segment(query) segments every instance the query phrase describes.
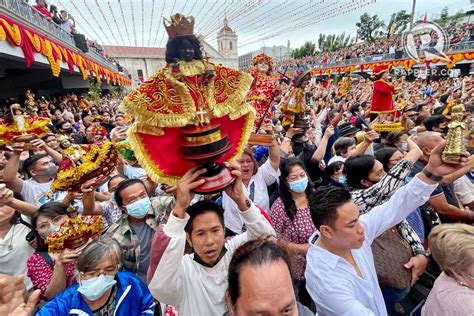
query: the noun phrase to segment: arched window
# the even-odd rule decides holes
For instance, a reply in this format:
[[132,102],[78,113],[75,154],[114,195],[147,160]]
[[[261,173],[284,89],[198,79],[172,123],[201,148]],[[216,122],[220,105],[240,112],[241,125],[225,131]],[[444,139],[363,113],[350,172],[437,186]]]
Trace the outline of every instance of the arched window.
[[233,46],[232,41],[229,42],[230,46],[229,45],[231,51],[232,49],[233,51]]
[[223,43],[222,41],[221,43],[221,50],[223,51],[224,50]]

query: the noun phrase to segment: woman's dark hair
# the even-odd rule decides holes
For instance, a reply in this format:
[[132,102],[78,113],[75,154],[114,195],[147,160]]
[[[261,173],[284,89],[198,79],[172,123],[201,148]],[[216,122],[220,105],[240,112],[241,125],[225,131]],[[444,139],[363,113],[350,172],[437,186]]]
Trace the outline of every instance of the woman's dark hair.
[[126,180],[121,182],[117,187],[115,192],[114,197],[116,203],[119,207],[123,206],[123,199],[121,195],[121,192],[130,186],[138,183],[143,185],[146,190],[146,186],[145,184],[142,180],[138,179],[128,179]]
[[264,235],[258,239],[249,241],[237,248],[233,255],[228,268],[228,288],[227,293],[232,304],[235,305],[240,295],[240,275],[243,268],[248,265],[253,266],[260,266],[266,263],[284,261],[288,268],[292,281],[294,290],[295,288],[294,278],[292,271],[290,258],[287,252],[279,246],[267,236]]
[[[297,158],[288,158],[280,169],[281,173],[279,181],[280,191],[280,197],[284,205],[285,213],[292,222],[294,220],[297,212],[296,204],[291,195],[288,184],[286,180],[290,173],[293,167],[300,166],[305,172],[309,180],[309,177],[307,173],[303,163]],[[308,198],[312,193],[314,191],[310,181],[309,181],[305,191]]]
[[126,176],[122,174],[117,174],[111,177],[110,178],[106,183],[107,183],[107,188],[110,189],[110,183],[111,181],[119,178],[125,180],[126,180],[130,179]]
[[390,159],[393,155],[394,153],[398,151],[396,148],[390,147],[386,147],[377,151],[374,155],[377,160],[382,164],[385,172],[387,172],[391,169],[388,165]]
[[311,195],[309,202],[311,217],[314,225],[319,231],[322,224],[334,227],[334,224],[338,217],[337,209],[344,204],[351,200],[351,193],[344,188],[332,186],[323,186],[316,189],[315,193]]
[[48,251],[48,248],[44,241],[40,236],[37,231],[37,220],[39,216],[44,216],[52,219],[57,216],[64,215],[68,214],[67,210],[68,206],[62,203],[58,202],[48,202],[40,207],[37,212],[33,214],[31,221],[31,229],[34,233],[36,238],[37,243],[36,250],[37,252]]
[[326,175],[329,177],[334,175],[340,168],[344,166],[344,162],[340,161],[337,161],[333,162],[326,167]]
[[388,133],[385,138],[385,143],[387,146],[396,147],[395,144],[395,143],[399,141],[399,139],[406,133],[398,131],[393,131],[389,133]]
[[192,46],[194,50],[194,54],[193,59],[198,60],[202,60],[203,58],[200,43],[198,39],[195,35],[188,35],[186,36],[178,36],[171,38],[168,42],[166,46],[166,54],[165,59],[168,64],[176,63],[180,59],[178,51],[180,46],[186,41]]
[[217,214],[222,225],[225,230],[224,216],[224,212],[223,208],[213,201],[204,200],[196,203],[190,206],[186,210],[186,212],[190,217],[184,229],[186,233],[191,234],[192,232],[194,219],[198,216],[208,212],[212,212]]
[[375,164],[375,158],[370,155],[362,155],[348,158],[345,162],[344,169],[344,173],[346,176],[348,185],[354,189],[365,189],[365,187],[361,184],[361,180],[367,179],[371,170],[372,170]]

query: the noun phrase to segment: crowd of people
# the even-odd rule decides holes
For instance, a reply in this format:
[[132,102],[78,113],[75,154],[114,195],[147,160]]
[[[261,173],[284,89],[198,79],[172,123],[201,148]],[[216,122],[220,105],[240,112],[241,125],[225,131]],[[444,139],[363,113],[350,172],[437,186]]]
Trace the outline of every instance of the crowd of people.
[[[369,57],[386,56],[386,59],[396,59],[401,58],[404,49],[401,36],[390,36],[392,37],[376,39],[374,42],[362,42],[354,44],[344,48],[337,49],[333,51],[322,51],[312,55],[294,59],[292,58],[275,63],[275,70],[282,72],[287,66],[289,70],[294,70],[302,67],[306,69],[312,69],[318,67],[330,66],[337,63]],[[467,22],[460,25],[447,27],[445,29],[450,45],[448,51],[468,49],[471,48],[474,41],[474,34],[472,30],[474,27],[474,23]],[[420,41],[417,45],[418,48],[423,48]],[[432,39],[436,40],[436,35],[433,34]],[[436,45],[435,41],[429,45]]]
[[[66,32],[73,35],[78,33],[76,22],[74,18],[70,13],[65,10],[59,10],[58,7],[52,4],[48,4],[46,0],[36,0],[36,4],[31,6],[36,10],[42,14],[47,20],[59,26]],[[107,55],[106,52],[100,44],[98,44],[96,40],[88,39],[86,42],[89,49],[94,50],[98,54],[105,58],[110,62],[118,66],[120,65],[114,58]]]
[[[249,146],[236,161],[226,164],[237,180],[220,194],[195,195],[192,190],[203,183],[199,176],[206,170],[192,169],[173,187],[153,182],[139,161],[122,157],[113,173],[99,182],[92,178],[75,191],[49,193],[65,149],[75,144],[102,144],[106,141],[124,141],[133,119],[120,111],[120,97],[105,95],[98,101],[71,93],[60,97],[36,98],[37,114],[51,119],[50,132],[41,139],[1,146],[0,165],[0,303],[14,315],[64,315],[73,312],[91,315],[134,315],[138,314],[173,315],[249,315],[315,315],[394,315],[409,312],[403,304],[416,283],[433,287],[424,307],[424,315],[464,315],[473,311],[474,242],[474,158],[467,154],[460,165],[444,164],[441,159],[453,103],[464,103],[467,111],[464,144],[472,152],[474,145],[474,77],[440,78],[434,80],[391,78],[401,91],[396,100],[398,112],[395,116],[403,125],[404,131],[378,133],[371,128],[376,119],[370,112],[373,84],[362,77],[352,78],[348,93],[341,97],[337,81],[323,82],[311,79],[304,88],[306,102],[309,106],[310,126],[304,130],[295,127],[283,128],[280,103],[293,88],[283,82],[271,108],[271,119],[265,122],[262,131],[274,137],[271,146]],[[60,253],[50,253],[44,240],[66,221],[70,205],[78,206],[81,214],[102,215],[104,226],[103,236],[91,242],[82,250],[66,249]],[[31,300],[25,303],[11,293],[20,293],[23,282]],[[295,136],[305,133],[307,142],[295,142]],[[23,107],[14,107],[15,114],[27,113]],[[3,118],[11,109],[5,108]]]

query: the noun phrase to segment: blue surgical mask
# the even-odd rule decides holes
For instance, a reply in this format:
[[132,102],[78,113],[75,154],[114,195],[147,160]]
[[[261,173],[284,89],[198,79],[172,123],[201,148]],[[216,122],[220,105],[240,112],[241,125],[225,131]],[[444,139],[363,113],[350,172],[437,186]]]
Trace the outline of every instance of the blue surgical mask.
[[90,279],[81,281],[78,290],[81,294],[85,296],[88,300],[93,301],[98,300],[106,291],[112,287],[117,283],[114,279],[114,276],[106,275],[101,274],[100,276]]
[[345,175],[340,175],[338,178],[338,183],[342,184],[346,184],[347,183],[347,179]]
[[308,179],[306,176],[302,179],[296,180],[297,181],[288,182],[290,190],[297,193],[301,193],[305,191],[307,187],[308,183]]
[[403,142],[401,145],[402,150],[406,152],[408,152],[408,144],[407,142]]
[[140,219],[145,217],[149,210],[151,205],[151,202],[148,196],[145,198],[141,199],[130,204],[126,206],[126,209],[129,216]]

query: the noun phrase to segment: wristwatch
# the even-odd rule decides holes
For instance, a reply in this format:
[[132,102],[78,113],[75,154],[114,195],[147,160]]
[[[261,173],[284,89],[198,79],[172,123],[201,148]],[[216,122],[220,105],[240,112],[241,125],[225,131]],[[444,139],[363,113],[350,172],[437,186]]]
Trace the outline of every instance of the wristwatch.
[[430,179],[437,182],[441,181],[443,178],[444,177],[435,175],[426,169],[426,166],[422,171],[425,176]]

